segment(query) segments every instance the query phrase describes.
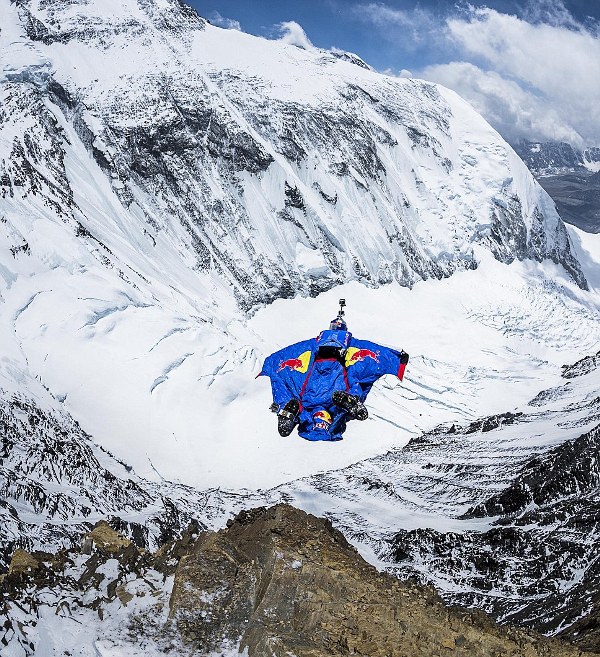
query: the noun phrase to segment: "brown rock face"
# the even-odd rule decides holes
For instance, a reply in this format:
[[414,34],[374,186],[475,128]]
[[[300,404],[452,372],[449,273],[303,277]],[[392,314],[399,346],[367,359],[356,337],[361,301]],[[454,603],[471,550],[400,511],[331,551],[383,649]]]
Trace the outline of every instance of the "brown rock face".
[[178,566],[170,604],[171,616],[188,647],[207,652],[229,644],[248,649],[250,657],[314,657],[355,654],[372,657],[495,656],[534,657],[538,655],[562,657],[584,655],[577,648],[528,632],[497,627],[484,615],[452,611],[442,605],[431,590],[406,584],[368,565],[329,522],[285,505],[241,513],[224,531],[203,533],[190,554],[182,558]]
[[32,554],[22,549],[17,549],[13,555],[9,567],[9,574],[20,573],[25,573],[35,571],[39,567],[39,563]]
[[116,553],[132,544],[128,538],[116,532],[106,521],[101,521],[96,524],[91,532],[87,536],[95,545],[107,552]]

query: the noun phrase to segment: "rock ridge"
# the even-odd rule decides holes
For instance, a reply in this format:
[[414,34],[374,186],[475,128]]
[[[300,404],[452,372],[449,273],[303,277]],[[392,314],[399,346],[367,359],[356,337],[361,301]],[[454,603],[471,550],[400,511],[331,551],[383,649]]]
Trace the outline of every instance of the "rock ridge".
[[[250,657],[315,657],[353,654],[374,657],[510,656],[583,657],[591,654],[563,642],[523,630],[497,626],[486,614],[445,607],[432,588],[402,581],[369,565],[330,522],[285,504],[242,511],[220,531],[202,531],[198,523],[191,523],[179,539],[165,544],[155,554],[139,548],[103,520],[84,536],[80,547],[52,553],[15,551],[8,573],[0,577],[0,642],[13,655],[35,656],[43,636],[46,649],[59,652],[92,649],[101,655],[142,648],[152,654],[184,654],[193,655],[246,653]],[[68,647],[64,642],[72,623],[78,643]],[[58,615],[61,632],[51,631]]]
[[369,656],[498,655],[583,655],[578,649],[526,631],[497,627],[485,614],[451,610],[443,605],[432,588],[404,582],[369,565],[330,523],[285,504],[241,512],[223,531],[202,533],[191,552],[178,563],[170,606],[170,614],[187,646],[194,650],[217,650],[220,645],[236,643],[252,657],[295,655],[301,657],[356,654]]

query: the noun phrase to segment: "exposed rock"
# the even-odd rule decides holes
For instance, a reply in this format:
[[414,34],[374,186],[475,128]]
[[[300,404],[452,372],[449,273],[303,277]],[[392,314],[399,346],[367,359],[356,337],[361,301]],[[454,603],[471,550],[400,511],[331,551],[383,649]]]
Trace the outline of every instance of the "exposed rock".
[[[17,547],[29,550],[41,544],[73,546],[80,534],[90,531],[100,516],[109,517],[110,525],[102,521],[87,535],[93,545],[117,550],[133,541],[140,547],[153,549],[177,538],[206,503],[205,494],[171,484],[163,486],[138,478],[129,467],[96,446],[91,439],[67,413],[48,412],[31,400],[18,396],[7,399],[0,398],[0,521],[2,528],[0,539],[0,572],[5,571],[11,554]],[[115,530],[128,537],[120,539]],[[84,551],[91,551],[91,543]],[[145,516],[143,523],[138,521]]]
[[[9,573],[0,577],[0,652],[25,657],[33,657],[43,651],[53,654],[99,654],[96,641],[108,637],[112,641],[123,640],[127,646],[148,647],[149,643],[160,653],[169,653],[177,639],[164,624],[173,573],[179,559],[190,550],[198,534],[198,523],[191,523],[179,539],[165,544],[154,555],[140,549],[102,520],[82,542],[89,550],[76,548],[59,550],[55,554],[39,551],[30,554],[18,548],[13,555]],[[56,622],[60,622],[60,632],[56,632]]]
[[105,521],[100,521],[88,535],[94,544],[99,547],[108,552],[113,553],[119,552],[123,548],[127,547],[131,545],[131,541],[117,532]]
[[431,589],[403,583],[367,564],[330,523],[283,504],[270,508],[261,508],[239,514],[226,530],[202,535],[191,553],[180,561],[170,602],[171,614],[189,650],[201,652],[216,650],[224,644],[237,644],[252,657],[283,657],[292,654],[298,657],[357,654],[372,657],[386,656],[479,655],[581,655],[578,649],[527,632],[497,627],[485,615],[455,612],[445,608]]
[[540,507],[551,502],[588,491],[594,491],[600,483],[600,460],[597,455],[600,444],[600,426],[574,441],[570,441],[527,463],[518,477],[510,486],[499,494],[491,497],[468,512],[464,517],[476,517],[504,515],[521,511],[525,512],[527,508]]
[[[242,512],[220,532],[200,532],[198,524],[192,524],[177,541],[166,543],[154,555],[139,549],[103,521],[88,536],[93,537],[90,555],[79,549],[62,550],[56,553],[16,551],[11,572],[0,579],[0,642],[15,654],[34,657],[47,639],[46,649],[63,651],[64,646],[52,632],[54,617],[59,614],[64,631],[76,633],[78,651],[107,644],[117,652],[143,648],[157,654],[207,655],[228,648],[247,652],[250,657],[314,657],[355,654],[373,657],[511,656],[582,657],[589,654],[560,641],[546,638],[533,632],[498,626],[484,614],[445,607],[431,587],[423,587],[380,572],[366,562],[331,523],[284,504]],[[578,641],[576,631],[568,637]]]
[[538,175],[545,175],[561,173],[578,169],[583,170],[586,163],[600,159],[598,149],[590,149],[583,152],[564,142],[553,141],[545,142],[531,142],[523,139],[512,145],[531,171]]
[[597,593],[593,598],[592,607],[592,611],[577,621],[566,630],[558,635],[581,648],[600,652],[600,597]]
[[442,532],[431,529],[401,530],[391,542],[391,555],[401,567],[397,570],[403,577],[412,572],[411,565],[427,563],[437,579],[454,578],[458,584],[450,597],[455,604],[484,608],[502,621],[535,628],[545,633],[561,633],[588,650],[600,651],[596,621],[600,607],[600,572],[597,536],[600,513],[598,494],[600,483],[600,425],[575,440],[566,442],[542,455],[536,456],[523,465],[517,477],[504,489],[470,509],[462,518],[492,519],[491,526],[484,531]]
[[16,549],[13,555],[9,567],[9,574],[25,573],[37,570],[40,564],[34,557],[32,554],[22,549]]
[[599,367],[600,367],[600,351],[594,355],[586,356],[575,363],[571,365],[564,365],[562,369],[562,376],[565,378],[570,379],[587,374]]

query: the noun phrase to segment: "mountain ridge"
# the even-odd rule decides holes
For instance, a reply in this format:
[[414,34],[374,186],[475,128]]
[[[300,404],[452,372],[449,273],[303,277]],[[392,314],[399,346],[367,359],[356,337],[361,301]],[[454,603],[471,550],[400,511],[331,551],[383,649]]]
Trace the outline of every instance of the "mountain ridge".
[[600,232],[600,148],[589,148],[582,151],[566,143],[555,142],[539,143],[522,141],[514,145],[516,151],[555,202],[563,220],[586,231],[594,233]]
[[[301,656],[344,655],[351,651],[375,656],[412,654],[427,657],[450,650],[459,655],[543,655],[583,657],[590,654],[565,643],[511,627],[498,628],[483,614],[445,608],[430,588],[403,583],[366,563],[330,522],[284,504],[242,511],[217,532],[201,532],[196,524],[189,525],[179,540],[163,545],[153,554],[145,553],[102,521],[82,539],[80,547],[54,554],[18,551],[13,556],[9,573],[0,577],[0,591],[10,596],[0,612],[4,617],[0,637],[13,655],[33,656],[44,639],[44,649],[94,650],[99,655],[134,649],[142,642],[146,653],[161,655],[184,650],[198,655],[213,652],[230,655],[246,652],[253,656],[294,654]],[[37,623],[21,615],[26,609],[36,609]]]

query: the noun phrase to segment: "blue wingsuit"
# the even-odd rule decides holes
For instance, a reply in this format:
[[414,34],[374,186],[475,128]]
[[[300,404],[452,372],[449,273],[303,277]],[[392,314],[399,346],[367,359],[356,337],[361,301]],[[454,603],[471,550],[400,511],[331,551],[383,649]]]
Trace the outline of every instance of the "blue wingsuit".
[[[332,402],[332,393],[336,390],[344,390],[364,401],[375,381],[385,374],[396,374],[401,381],[409,356],[404,352],[388,348],[369,341],[355,339],[350,332],[342,330],[325,330],[316,337],[286,347],[267,357],[259,374],[270,377],[274,402],[280,409],[292,398],[299,399],[298,434],[309,441],[341,440],[347,420],[351,419],[347,412]],[[333,347],[340,356],[336,358],[319,356],[319,351],[327,353],[322,347]]]

